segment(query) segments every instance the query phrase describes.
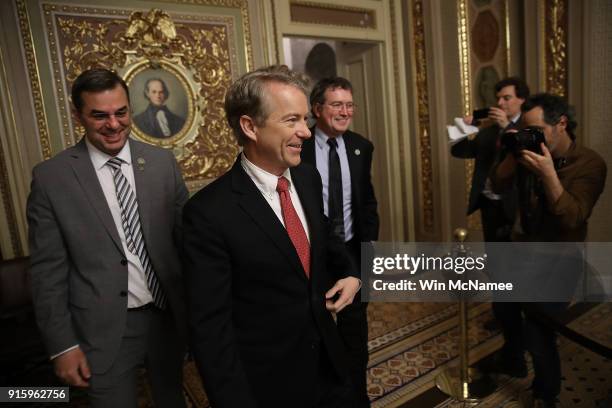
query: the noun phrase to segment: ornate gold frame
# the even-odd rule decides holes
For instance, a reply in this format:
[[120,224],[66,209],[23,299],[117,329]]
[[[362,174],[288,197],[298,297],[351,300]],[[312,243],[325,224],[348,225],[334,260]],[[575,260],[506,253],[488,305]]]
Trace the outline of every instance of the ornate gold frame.
[[[195,190],[226,171],[232,164],[239,149],[231,132],[225,124],[221,100],[230,82],[253,65],[247,1],[235,0],[166,0],[167,3],[236,8],[241,13],[211,14],[205,12],[193,14],[178,10],[171,10],[178,22],[175,27],[171,17],[161,10],[152,17],[134,9],[65,4],[55,0],[33,0],[29,6],[26,0],[17,0],[20,11],[19,18],[29,74],[34,90],[33,95],[40,132],[44,159],[52,156],[49,140],[42,91],[36,92],[41,87],[27,7],[41,4],[41,17],[47,31],[47,56],[51,60],[54,98],[57,102],[57,116],[64,146],[74,145],[79,128],[75,132],[70,116],[70,107],[66,89],[78,72],[95,65],[111,66],[130,82],[141,70],[157,67],[172,74],[183,86],[189,102],[187,124],[180,132],[167,139],[158,138],[145,134],[135,127],[133,134],[136,138],[173,150],[190,190]],[[98,19],[94,28],[111,24],[114,31],[108,31],[114,45],[97,59],[74,60],[71,64],[59,63],[65,56],[56,31],[69,25],[71,18],[84,18],[89,16]],[[240,17],[243,30],[238,41],[235,28]],[[204,23],[207,29],[196,32],[190,29]],[[147,21],[154,21],[164,25],[147,27]],[[244,51],[244,65],[239,64],[238,55]],[[189,36],[182,35],[179,30],[189,30]],[[76,49],[74,56],[82,55]]]
[[[201,86],[194,78],[192,73],[184,66],[178,57],[172,58],[162,58],[156,61],[148,58],[128,58],[128,64],[118,71],[129,86],[137,75],[148,69],[158,69],[165,70],[173,74],[180,82],[187,95],[188,103],[188,114],[185,120],[186,124],[180,132],[168,138],[160,138],[149,135],[145,133],[136,126],[132,126],[132,133],[138,138],[149,143],[165,147],[169,146],[182,145],[187,136],[192,136],[187,140],[193,140],[196,134],[197,129],[202,122],[202,118],[201,114],[202,108],[199,101],[198,95],[200,94]],[[176,149],[175,154],[179,160],[183,154],[183,149]]]

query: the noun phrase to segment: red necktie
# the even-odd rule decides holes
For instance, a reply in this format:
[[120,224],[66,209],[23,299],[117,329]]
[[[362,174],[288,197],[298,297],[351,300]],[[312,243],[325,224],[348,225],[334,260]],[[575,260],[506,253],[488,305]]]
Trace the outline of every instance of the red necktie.
[[307,277],[310,277],[310,247],[305,230],[292,203],[288,187],[289,181],[284,177],[279,177],[276,190],[279,194],[281,208],[286,230],[298,254]]

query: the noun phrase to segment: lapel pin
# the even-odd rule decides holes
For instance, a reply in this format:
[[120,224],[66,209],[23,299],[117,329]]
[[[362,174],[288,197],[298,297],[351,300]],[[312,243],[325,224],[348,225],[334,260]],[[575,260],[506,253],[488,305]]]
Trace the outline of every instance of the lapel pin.
[[145,163],[146,163],[144,158],[139,157],[138,159],[137,157],[137,162],[139,169],[140,170],[144,170],[144,167]]
[[359,156],[361,154],[360,149],[355,149],[354,154],[355,152],[355,155]]

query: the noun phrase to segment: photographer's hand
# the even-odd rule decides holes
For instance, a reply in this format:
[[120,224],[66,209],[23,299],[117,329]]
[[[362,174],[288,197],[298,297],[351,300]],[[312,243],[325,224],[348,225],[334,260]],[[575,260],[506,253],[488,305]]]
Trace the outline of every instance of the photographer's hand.
[[508,119],[507,114],[501,109],[497,107],[490,107],[489,109],[489,113],[488,118],[498,125],[501,129],[505,129],[510,123]]
[[547,198],[550,204],[552,204],[556,202],[562,194],[564,190],[555,170],[552,155],[544,143],[541,143],[542,155],[526,150],[522,150],[518,159],[519,162],[529,170],[537,175],[542,180]]

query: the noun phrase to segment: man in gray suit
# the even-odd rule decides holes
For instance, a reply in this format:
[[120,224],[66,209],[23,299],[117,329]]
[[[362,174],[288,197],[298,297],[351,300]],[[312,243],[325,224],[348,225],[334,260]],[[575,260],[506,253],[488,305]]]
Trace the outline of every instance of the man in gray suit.
[[37,321],[57,375],[68,385],[87,387],[92,407],[137,407],[136,384],[137,367],[144,363],[148,372],[155,402],[158,407],[184,407],[181,373],[186,331],[181,273],[175,238],[179,236],[182,206],[189,197],[172,152],[129,139],[131,118],[128,89],[124,81],[113,72],[103,69],[84,71],[75,81],[72,88],[73,115],[86,131],[80,142],[34,168],[31,191],[27,205],[30,239],[32,288]]

